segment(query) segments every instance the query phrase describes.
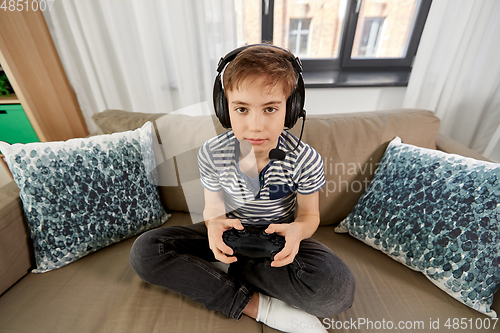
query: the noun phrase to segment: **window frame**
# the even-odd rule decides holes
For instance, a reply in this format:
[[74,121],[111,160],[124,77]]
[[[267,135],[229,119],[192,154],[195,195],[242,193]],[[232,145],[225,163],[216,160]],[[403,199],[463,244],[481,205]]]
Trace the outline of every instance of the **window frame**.
[[[400,77],[394,82],[377,84],[376,82],[368,83],[368,85],[391,86],[406,86],[408,81],[409,75],[431,4],[433,0],[422,0],[418,11],[405,58],[367,59],[351,59],[352,50],[354,43],[354,39],[361,6],[363,0],[348,0],[346,14],[346,18],[343,23],[338,58],[328,58],[300,59],[303,65],[306,87],[318,87],[343,85],[338,78],[349,73],[366,74],[364,73],[375,72],[379,75],[384,73]],[[274,7],[274,0],[262,0],[261,11],[261,40],[264,42],[273,42]],[[308,83],[307,77],[321,77],[325,78],[330,72],[335,79],[326,79],[324,84],[320,82],[324,79],[314,79],[315,83]],[[366,86],[359,82],[353,86]],[[323,73],[318,76],[321,71]]]

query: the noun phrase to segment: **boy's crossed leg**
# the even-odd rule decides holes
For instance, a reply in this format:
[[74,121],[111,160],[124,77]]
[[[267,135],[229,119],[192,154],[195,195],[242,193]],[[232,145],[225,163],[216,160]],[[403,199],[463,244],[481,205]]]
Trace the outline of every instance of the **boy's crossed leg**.
[[291,264],[281,267],[271,267],[269,260],[251,259],[234,263],[229,268],[229,274],[236,276],[245,276],[245,280],[255,287],[259,294],[259,313],[257,320],[265,323],[269,326],[288,332],[325,332],[319,320],[315,317],[329,317],[347,310],[353,303],[355,285],[353,276],[348,268],[330,249],[313,239],[309,238],[302,241],[297,255]]
[[[270,267],[270,260],[258,259],[240,260],[230,266],[227,274],[209,263],[216,260],[209,247],[205,224],[199,223],[194,225],[162,228],[147,232],[139,237],[134,244],[130,257],[130,263],[139,276],[146,282],[172,290],[201,303],[211,310],[220,311],[228,316],[239,319],[254,295],[258,295],[258,309],[257,320],[277,329],[292,332],[324,332],[323,327],[317,327],[319,322],[315,316],[328,317],[348,309],[352,303],[354,291],[354,280],[347,266],[327,247],[312,239],[303,240],[298,254],[291,264],[281,267]],[[319,330],[310,330],[315,326]]]

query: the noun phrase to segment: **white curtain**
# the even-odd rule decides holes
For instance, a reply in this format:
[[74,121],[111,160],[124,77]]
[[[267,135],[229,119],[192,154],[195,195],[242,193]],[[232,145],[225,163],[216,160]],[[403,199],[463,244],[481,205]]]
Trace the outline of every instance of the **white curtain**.
[[46,21],[70,82],[74,90],[90,132],[94,132],[96,128],[91,119],[92,114],[108,109],[120,109],[137,112],[168,113],[196,103],[207,102],[212,106],[212,92],[218,59],[236,47],[236,20],[233,0],[65,0],[55,1],[50,11],[43,11]]
[[433,110],[442,122],[441,129],[442,133],[491,158],[500,154],[500,147],[496,147],[500,137],[500,1],[494,0],[434,0],[432,4],[416,57],[404,102],[404,107]]

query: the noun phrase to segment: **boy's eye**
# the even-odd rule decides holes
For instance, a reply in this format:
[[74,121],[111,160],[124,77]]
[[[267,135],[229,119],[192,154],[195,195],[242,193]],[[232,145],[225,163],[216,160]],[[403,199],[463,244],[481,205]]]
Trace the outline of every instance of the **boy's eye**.
[[246,110],[248,109],[239,107],[234,110],[237,111],[239,113],[244,113],[248,111]]
[[268,113],[273,113],[278,110],[275,108],[269,107],[265,109],[265,112]]

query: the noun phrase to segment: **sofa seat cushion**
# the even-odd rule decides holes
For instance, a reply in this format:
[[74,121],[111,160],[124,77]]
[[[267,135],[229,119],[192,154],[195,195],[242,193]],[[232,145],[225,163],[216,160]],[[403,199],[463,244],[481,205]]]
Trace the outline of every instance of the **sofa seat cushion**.
[[[490,330],[473,329],[464,331],[471,332],[491,332],[494,320],[482,314],[455,300],[428,280],[425,276],[399,263],[382,253],[359,241],[347,234],[339,234],[335,232],[333,227],[320,227],[313,237],[329,247],[346,263],[353,273],[356,283],[355,299],[352,307],[348,310],[327,320],[325,323],[336,321],[355,321],[364,318],[373,322],[392,321],[394,325],[395,331],[404,332],[416,331],[424,332],[449,330],[444,326],[448,318],[464,318],[471,319],[475,326],[476,319],[484,322],[488,320],[491,324]],[[422,322],[425,329],[418,330],[398,329],[398,321],[409,322]],[[331,330],[337,332],[346,332],[350,331],[363,332],[375,332],[394,331],[373,328],[367,329],[367,325],[349,330]],[[497,312],[500,308],[500,292],[497,291],[492,307]],[[439,319],[440,330],[432,330],[429,323],[431,318],[433,322]]]
[[[201,305],[175,293],[143,282],[130,267],[127,258],[135,237],[103,249],[62,268],[42,274],[28,274],[0,298],[0,327],[7,332],[136,332],[263,332],[276,332],[245,316],[239,321],[228,318],[222,314],[207,310]],[[429,331],[429,320],[439,320],[442,329],[446,318],[464,318],[485,320],[489,318],[454,300],[434,285],[422,275],[394,261],[382,253],[345,234],[336,234],[333,226],[324,226],[319,228],[313,237],[330,247],[350,268],[356,280],[355,302],[350,309],[331,318],[322,319],[326,327],[335,325],[336,321],[360,323],[362,317],[373,322],[391,321],[396,325],[401,321],[424,322],[425,331]],[[165,225],[184,225],[192,223],[189,214],[176,212]],[[352,329],[335,329],[330,332],[376,332],[365,325]],[[500,310],[500,297],[496,297],[492,309]],[[477,332],[490,332],[491,330],[473,330]]]
[[[150,285],[142,281],[131,268],[128,261],[129,252],[136,236],[89,255],[67,266],[42,274],[29,274],[17,283],[0,298],[0,332],[37,332],[41,333],[96,332],[231,332],[251,333],[262,331],[261,324],[245,316],[238,322],[220,313],[209,311],[203,306],[182,296],[159,287]],[[165,225],[183,225],[192,223],[189,214],[175,213]]]

